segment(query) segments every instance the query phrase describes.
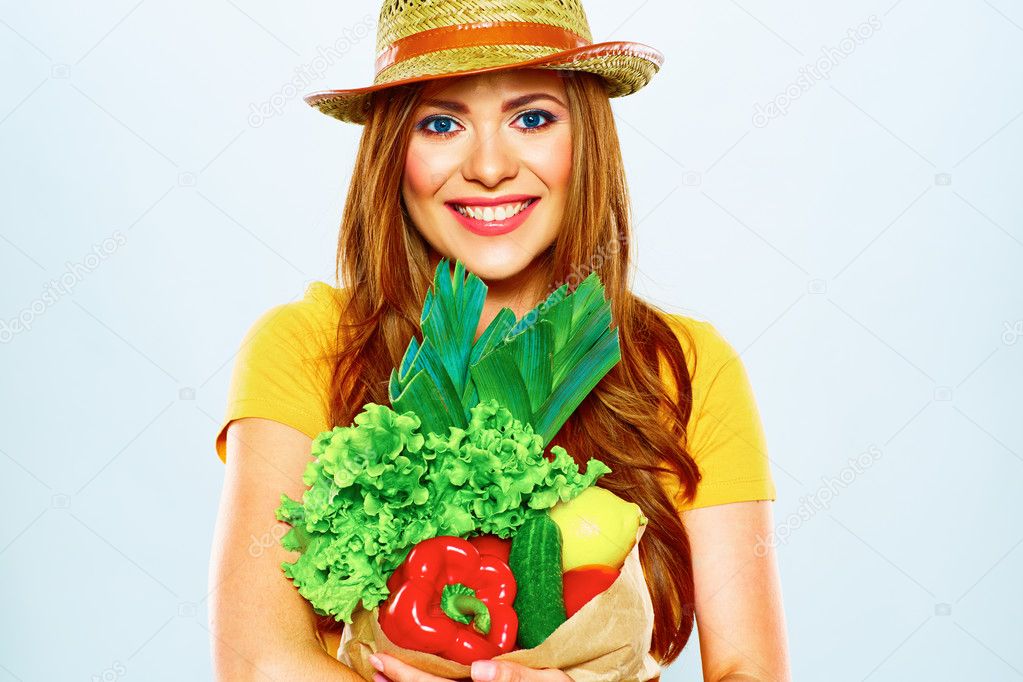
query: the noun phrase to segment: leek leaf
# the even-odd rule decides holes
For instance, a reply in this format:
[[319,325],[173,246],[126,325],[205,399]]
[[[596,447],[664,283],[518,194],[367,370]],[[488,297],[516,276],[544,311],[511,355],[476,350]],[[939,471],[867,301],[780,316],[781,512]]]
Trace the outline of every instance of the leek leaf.
[[495,399],[510,412],[513,417],[525,423],[531,423],[532,412],[530,404],[529,394],[514,359],[507,346],[502,346],[481,357],[470,369],[471,377],[476,386],[480,403]]
[[449,432],[449,427],[456,422],[445,406],[444,402],[435,384],[431,382],[428,372],[424,369],[418,372],[406,385],[401,395],[391,400],[393,410],[398,413],[414,412],[420,419],[422,433],[435,433],[446,436]]
[[572,337],[568,340],[566,344],[554,357],[554,370],[553,377],[554,385],[558,386],[564,379],[568,372],[572,371],[582,360],[584,356],[597,342],[603,334],[607,334],[611,319],[610,302],[604,302],[586,318],[582,322],[581,327],[574,328]]
[[597,384],[621,358],[618,330],[616,329],[601,337],[598,341],[567,374],[536,413],[531,421],[536,432],[543,437],[545,445],[550,442],[574,410]]
[[537,410],[552,392],[553,339],[554,335],[552,322],[541,320],[527,327],[516,336],[509,340],[503,348],[514,358],[519,373],[528,393],[531,411],[530,418],[524,421],[531,422],[532,411]]

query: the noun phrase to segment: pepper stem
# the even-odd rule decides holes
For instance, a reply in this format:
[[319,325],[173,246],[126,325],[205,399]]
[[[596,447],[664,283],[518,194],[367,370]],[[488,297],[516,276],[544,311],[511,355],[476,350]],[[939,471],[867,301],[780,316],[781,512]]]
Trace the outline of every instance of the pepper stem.
[[490,613],[485,603],[475,596],[475,591],[464,584],[458,583],[444,585],[441,595],[441,608],[447,616],[458,622],[465,624],[472,622],[473,626],[480,634],[485,635],[489,634],[491,623]]

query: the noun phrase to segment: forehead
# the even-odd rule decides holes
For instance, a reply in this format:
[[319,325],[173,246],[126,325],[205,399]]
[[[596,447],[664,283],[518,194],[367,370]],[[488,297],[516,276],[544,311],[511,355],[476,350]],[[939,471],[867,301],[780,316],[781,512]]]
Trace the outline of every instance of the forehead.
[[564,76],[557,71],[548,69],[512,69],[461,76],[455,76],[428,82],[423,91],[423,97],[442,97],[456,99],[506,98],[507,96],[527,92],[547,92],[561,96],[565,95]]

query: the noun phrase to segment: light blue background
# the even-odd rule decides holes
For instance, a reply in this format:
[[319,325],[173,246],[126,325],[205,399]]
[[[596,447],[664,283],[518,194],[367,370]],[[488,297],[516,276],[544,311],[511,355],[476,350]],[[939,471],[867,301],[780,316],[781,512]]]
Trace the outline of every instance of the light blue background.
[[[646,90],[615,102],[638,228],[637,290],[660,304],[713,322],[743,355],[765,423],[777,486],[776,523],[788,534],[778,548],[795,678],[805,680],[1014,680],[1022,677],[1023,431],[1019,387],[1023,374],[1023,170],[1023,6],[1009,0],[871,0],[855,3],[587,1],[595,41],[630,38],[662,49],[667,63]],[[207,563],[223,468],[212,449],[235,351],[247,327],[268,307],[299,297],[310,280],[332,278],[337,225],[360,130],[309,110],[300,93],[370,82],[377,4],[110,0],[96,3],[0,1],[0,269],[0,383],[4,412],[0,456],[4,518],[0,535],[4,612],[0,680],[208,679]],[[754,121],[754,115],[873,14],[876,28],[849,52],[832,57],[832,73],[791,97],[785,115]],[[664,680],[701,680],[696,638]],[[324,65],[315,58],[345,35],[355,39]],[[878,457],[855,474],[847,461],[874,447]],[[297,93],[285,88],[298,70],[315,76]],[[264,118],[251,114],[263,102],[281,105]],[[49,284],[64,277],[68,286],[54,296]]]

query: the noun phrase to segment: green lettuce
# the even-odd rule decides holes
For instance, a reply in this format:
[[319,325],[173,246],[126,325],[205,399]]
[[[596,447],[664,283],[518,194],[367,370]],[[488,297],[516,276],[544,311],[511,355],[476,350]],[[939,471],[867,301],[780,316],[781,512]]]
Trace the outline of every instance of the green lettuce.
[[610,470],[602,461],[590,458],[582,474],[571,456],[560,446],[550,447],[551,460],[544,452],[544,438],[530,425],[514,418],[509,410],[494,399],[472,406],[466,428],[450,427],[446,435],[423,431],[419,417],[412,411],[400,413],[379,404],[368,404],[349,427],[335,427],[316,436],[312,448],[313,461],[308,464],[302,480],[308,487],[299,502],[283,494],[276,516],[293,527],[280,540],[286,550],[301,552],[295,562],[283,562],[282,569],[317,612],[350,623],[359,602],[369,611],[388,597],[387,580],[418,542],[440,535],[467,536],[488,532],[508,539],[529,517],[543,513],[558,502],[572,499]]

